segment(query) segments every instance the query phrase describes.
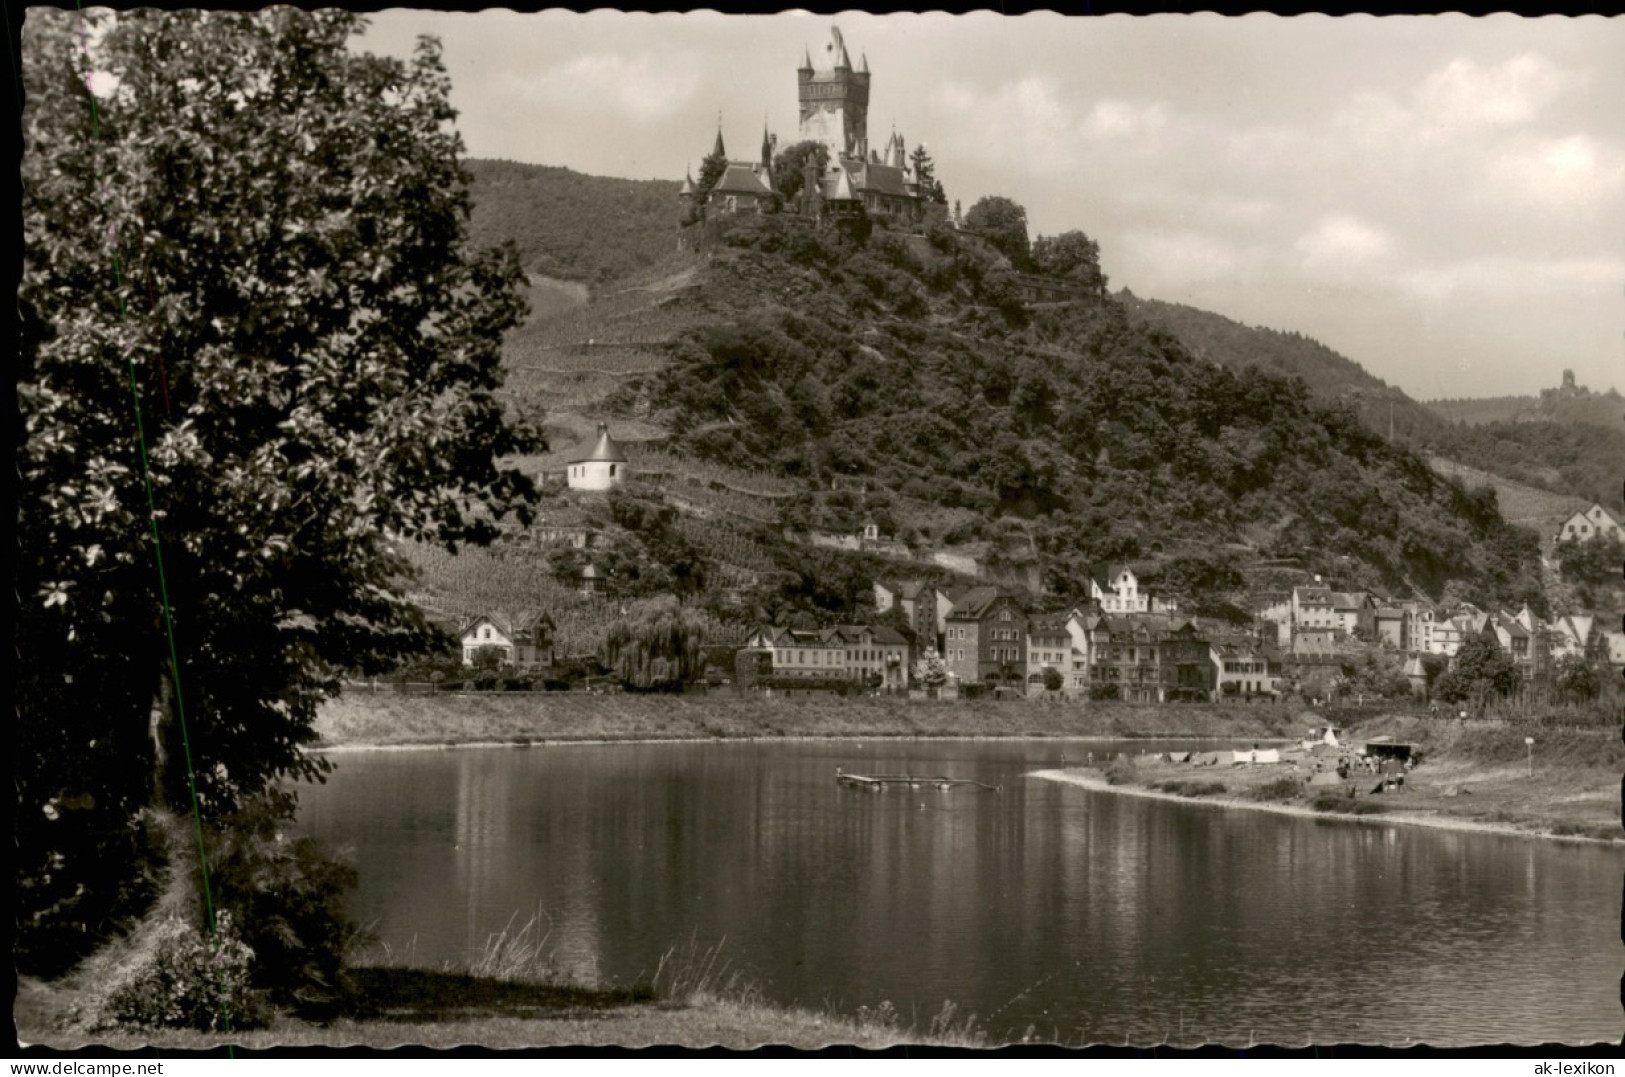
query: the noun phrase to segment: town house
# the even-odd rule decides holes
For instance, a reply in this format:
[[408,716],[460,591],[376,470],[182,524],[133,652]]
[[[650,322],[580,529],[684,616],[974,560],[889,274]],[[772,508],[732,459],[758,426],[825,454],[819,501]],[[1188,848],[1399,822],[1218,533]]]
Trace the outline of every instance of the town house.
[[1160,668],[1163,700],[1207,701],[1211,699],[1215,681],[1209,638],[1194,619],[1186,619],[1170,627],[1158,640],[1158,664]]
[[1027,626],[1026,680],[1030,696],[1045,693],[1045,670],[1053,669],[1061,676],[1063,690],[1068,687],[1068,675],[1073,642],[1065,619],[1058,615],[1029,618]]
[[1071,644],[1067,677],[1069,695],[1082,695],[1093,686],[1098,654],[1110,652],[1110,633],[1104,614],[1092,609],[1083,610],[1073,609],[1064,622]]
[[1026,616],[1014,598],[991,586],[973,587],[958,596],[944,623],[944,660],[950,675],[963,684],[991,681],[1014,683],[1022,681],[1026,659]]
[[775,677],[792,677],[812,679],[846,679],[845,661],[846,643],[832,630],[805,630],[764,626],[754,630],[747,638],[741,651],[766,656],[765,670],[758,664],[758,673]]
[[909,644],[904,636],[887,626],[843,625],[830,631],[831,641],[838,640],[844,648],[844,672],[849,679],[868,687],[872,677],[879,677],[879,687],[888,692],[907,691],[910,662]]

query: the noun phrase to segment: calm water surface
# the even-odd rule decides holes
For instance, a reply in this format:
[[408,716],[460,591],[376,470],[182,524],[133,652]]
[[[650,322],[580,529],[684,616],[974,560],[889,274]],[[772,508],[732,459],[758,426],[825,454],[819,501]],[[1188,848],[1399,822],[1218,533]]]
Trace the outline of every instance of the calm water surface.
[[[354,910],[390,947],[426,964],[464,961],[495,931],[544,909],[563,965],[624,984],[649,974],[673,945],[716,943],[776,1001],[849,1012],[889,1000],[902,1014],[929,1017],[950,999],[1003,1040],[1032,1031],[1070,1043],[1470,1043],[1617,1042],[1621,1035],[1621,884],[1625,851],[1501,836],[1290,818],[1105,794],[1025,776],[1029,771],[1127,745],[1040,741],[621,745],[343,754],[330,784],[302,792],[304,827],[351,853],[362,875]],[[1003,786],[999,793],[928,788],[871,793],[836,786],[836,767],[862,773],[947,773]]]

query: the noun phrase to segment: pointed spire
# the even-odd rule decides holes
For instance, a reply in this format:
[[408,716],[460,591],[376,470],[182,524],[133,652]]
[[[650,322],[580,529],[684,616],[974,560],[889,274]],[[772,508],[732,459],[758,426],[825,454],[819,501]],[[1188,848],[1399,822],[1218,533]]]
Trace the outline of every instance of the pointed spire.
[[691,166],[687,166],[685,170],[685,179],[680,189],[680,197],[692,197],[695,193],[695,188],[693,183]]
[[763,135],[761,149],[761,162],[764,168],[770,167],[772,160],[773,144],[768,130],[766,114],[764,115]]
[[726,159],[726,154],[721,127],[722,117],[719,111],[717,135],[711,155]]
[[850,70],[851,66],[849,56],[841,34],[838,28],[832,25],[831,29],[833,50],[835,55],[835,66],[837,70],[843,69]]
[[810,72],[814,70],[810,55],[810,50],[804,46],[804,59],[800,69],[801,71]]
[[868,74],[869,72],[869,68],[867,62],[866,53],[860,53],[860,60],[859,73]]

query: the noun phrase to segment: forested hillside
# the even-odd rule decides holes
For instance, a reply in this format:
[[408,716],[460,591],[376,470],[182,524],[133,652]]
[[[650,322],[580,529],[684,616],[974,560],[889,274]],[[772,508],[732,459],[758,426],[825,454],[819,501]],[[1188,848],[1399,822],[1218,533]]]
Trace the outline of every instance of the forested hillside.
[[1300,377],[1318,399],[1343,402],[1355,410],[1371,428],[1385,434],[1391,429],[1395,438],[1409,444],[1437,444],[1448,425],[1426,407],[1366,371],[1361,365],[1303,334],[1249,326],[1223,316],[1184,305],[1137,297],[1125,291],[1117,296],[1133,321],[1165,330],[1181,341],[1192,354],[1238,370],[1255,367],[1275,374]]
[[1369,374],[1358,364],[1306,336],[1249,326],[1200,309],[1120,293],[1118,297],[1133,320],[1171,332],[1195,355],[1238,370],[1253,367],[1302,378],[1316,398],[1343,403],[1355,410],[1370,429],[1427,453],[1470,464],[1516,482],[1555,493],[1601,502],[1617,511],[1625,510],[1619,482],[1620,462],[1625,459],[1625,399],[1612,392],[1565,399],[1513,397],[1421,403]]
[[584,175],[565,168],[501,161],[470,159],[464,163],[474,179],[470,237],[478,248],[511,239],[519,246],[523,264],[531,272],[593,285],[620,279],[663,258],[674,250],[678,184],[674,182],[625,180]]
[[623,399],[645,396],[673,433],[678,450],[722,461],[764,464],[807,481],[807,493],[786,511],[817,514],[842,476],[925,503],[974,511],[960,535],[1000,543],[1017,532],[1036,550],[1048,587],[1063,595],[1079,593],[1090,565],[1154,554],[1180,590],[1218,593],[1238,584],[1241,567],[1256,557],[1297,557],[1311,570],[1392,590],[1470,596],[1487,603],[1541,605],[1535,537],[1504,522],[1490,492],[1471,493],[1434,473],[1420,456],[1368,430],[1351,409],[1316,402],[1305,385],[1258,369],[1235,370],[1195,356],[1172,335],[1136,323],[1122,303],[1107,297],[1028,310],[996,258],[943,229],[926,241],[877,230],[864,244],[783,216],[739,221],[684,304],[710,321],[679,338],[667,368],[629,387]]

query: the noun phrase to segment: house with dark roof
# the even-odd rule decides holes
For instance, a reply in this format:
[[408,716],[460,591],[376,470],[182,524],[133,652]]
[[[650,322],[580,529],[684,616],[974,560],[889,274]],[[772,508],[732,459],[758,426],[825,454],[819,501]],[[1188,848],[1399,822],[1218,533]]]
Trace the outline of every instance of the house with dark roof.
[[1061,690],[1066,691],[1072,659],[1072,637],[1068,630],[1066,616],[1058,614],[1029,617],[1026,628],[1026,654],[1025,669],[1028,695],[1041,695],[1048,691],[1045,684],[1045,672],[1052,669],[1062,677]]
[[923,650],[936,651],[939,645],[937,588],[933,585],[917,580],[899,582],[875,580],[873,584],[876,611],[883,614],[897,608],[914,631],[916,646]]
[[1216,681],[1210,642],[1206,631],[1193,619],[1186,618],[1173,623],[1159,635],[1157,660],[1161,677],[1161,701],[1208,701],[1212,699]]
[[975,586],[953,595],[953,607],[944,621],[943,657],[950,675],[963,685],[995,681],[1012,684],[1024,682],[1026,657],[1026,615],[1019,602],[1011,595],[994,586]]
[[492,611],[475,617],[463,624],[458,632],[464,665],[472,666],[480,651],[490,649],[499,653],[501,664],[523,667],[550,663],[553,657],[552,644],[553,622],[544,614],[511,615],[501,611]]
[[568,462],[567,481],[571,489],[600,492],[620,487],[628,477],[627,456],[610,435],[607,424],[601,421],[597,426],[597,437],[593,448],[587,456]]
[[877,681],[880,688],[889,693],[903,692],[907,690],[911,656],[907,638],[889,626],[841,625],[830,630],[830,639],[838,642],[845,649],[844,668],[847,678],[857,683],[868,686]]

